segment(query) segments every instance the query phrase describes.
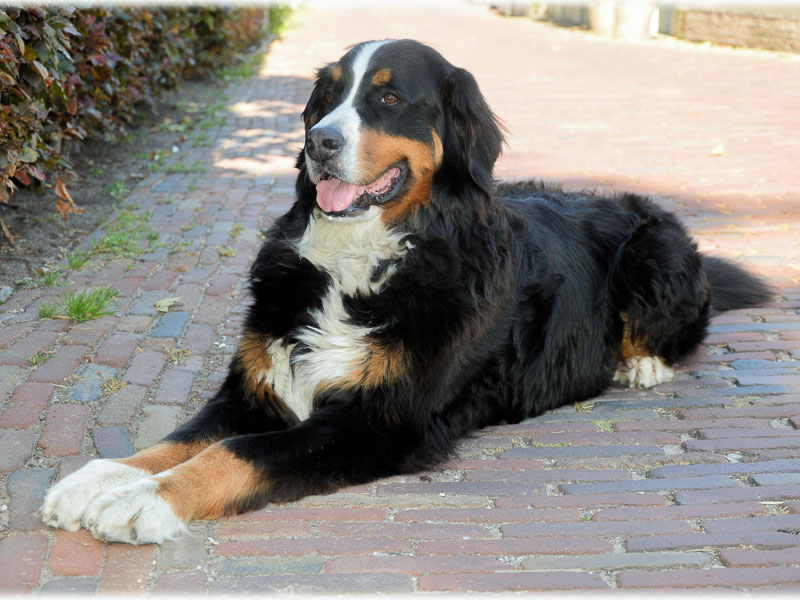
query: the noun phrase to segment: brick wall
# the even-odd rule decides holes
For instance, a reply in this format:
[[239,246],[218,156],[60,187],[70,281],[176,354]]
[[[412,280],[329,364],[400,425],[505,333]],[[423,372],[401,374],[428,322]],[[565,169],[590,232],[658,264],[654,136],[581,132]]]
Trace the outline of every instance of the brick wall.
[[800,14],[766,14],[723,11],[677,10],[673,13],[672,34],[679,37],[694,41],[709,41],[745,47],[751,47],[800,53]]

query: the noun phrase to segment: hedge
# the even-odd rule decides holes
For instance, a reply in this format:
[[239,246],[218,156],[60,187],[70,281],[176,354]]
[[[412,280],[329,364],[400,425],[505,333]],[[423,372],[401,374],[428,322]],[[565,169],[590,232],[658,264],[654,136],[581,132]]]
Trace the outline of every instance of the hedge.
[[[63,139],[111,140],[124,133],[142,107],[154,104],[162,90],[175,87],[181,77],[200,76],[230,62],[266,33],[267,7],[102,7],[80,8],[63,6],[0,7],[0,201],[5,204],[18,186],[42,185],[55,194],[56,208],[63,216],[77,209],[68,194],[65,183],[75,175],[71,164],[61,152]],[[13,244],[13,239],[0,219],[0,227]]]

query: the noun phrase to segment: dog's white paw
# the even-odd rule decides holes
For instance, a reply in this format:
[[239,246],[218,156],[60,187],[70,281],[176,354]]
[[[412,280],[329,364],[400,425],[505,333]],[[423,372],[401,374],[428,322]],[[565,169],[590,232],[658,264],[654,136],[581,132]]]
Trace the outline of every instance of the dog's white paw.
[[98,459],[90,462],[76,472],[71,474],[50,488],[40,509],[43,522],[50,526],[57,527],[71,531],[75,531],[80,527],[82,515],[85,509],[94,498],[106,490],[150,476],[148,472],[105,459]]
[[661,383],[671,380],[674,376],[675,372],[664,363],[661,358],[654,356],[634,356],[619,365],[617,370],[614,375],[614,381],[632,388],[649,388]]
[[157,495],[159,484],[155,478],[150,477],[119,487],[108,490],[95,498],[84,511],[82,523],[97,539],[135,544],[162,543],[166,540],[175,539],[188,531],[184,522],[176,516],[170,504]]

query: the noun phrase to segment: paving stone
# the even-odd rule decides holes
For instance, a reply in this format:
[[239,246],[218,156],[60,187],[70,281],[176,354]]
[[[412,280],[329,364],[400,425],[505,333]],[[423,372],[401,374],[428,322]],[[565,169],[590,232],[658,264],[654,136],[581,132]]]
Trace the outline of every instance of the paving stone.
[[148,386],[153,384],[157,378],[166,362],[166,358],[162,352],[152,351],[145,351],[140,353],[136,353],[124,375],[124,380],[128,382]]
[[144,419],[140,424],[138,432],[135,437],[134,442],[135,449],[140,450],[149,447],[160,441],[177,427],[180,408],[171,406],[157,406],[143,406]]
[[178,594],[182,596],[196,596],[205,594],[207,577],[205,573],[201,572],[172,572],[160,574],[152,592],[158,595],[169,595]]
[[8,489],[11,499],[9,510],[9,528],[17,530],[34,530],[43,528],[38,510],[42,504],[46,491],[55,477],[55,468],[38,468],[34,469],[23,469],[15,471],[8,476]]
[[0,365],[0,401],[5,400],[8,395],[14,390],[18,383],[23,370],[17,366],[5,365]]
[[154,316],[143,314],[141,315],[128,315],[121,318],[117,326],[117,332],[144,333],[150,330],[154,321]]
[[64,345],[57,349],[55,353],[48,360],[33,371],[28,380],[29,383],[38,382],[45,382],[61,384],[86,360],[90,353],[90,348],[82,345]]
[[[99,576],[102,567],[104,544],[94,539],[88,531],[83,529],[73,532],[55,529],[55,542],[50,550],[49,567],[53,574],[71,576]],[[92,589],[96,588],[96,583],[92,580]]]
[[[108,316],[76,324],[71,327],[67,337],[70,343],[84,345],[90,347],[94,347],[99,340],[105,335],[116,322],[116,317]],[[117,303],[119,306],[120,302],[118,299]]]
[[251,594],[278,593],[308,594],[323,593],[327,594],[344,593],[387,593],[391,592],[410,593],[413,589],[411,578],[405,575],[397,574],[305,574],[299,575],[245,576],[216,579],[210,587],[213,594]]
[[676,588],[711,587],[720,589],[745,586],[750,587],[761,587],[772,586],[782,583],[800,583],[800,567],[795,565],[790,567],[744,568],[700,569],[681,569],[673,571],[642,571],[634,570],[620,572],[618,579],[619,588],[634,588],[638,587],[655,588],[661,587]]
[[206,532],[205,525],[191,524],[189,528],[189,534],[176,540],[164,542],[161,548],[159,563],[160,568],[167,569],[193,568],[204,565],[208,556],[202,541]]
[[131,442],[125,427],[117,425],[107,426],[95,427],[92,431],[92,436],[98,453],[101,458],[124,458],[130,456],[136,452]]
[[667,568],[681,566],[704,568],[711,567],[715,556],[710,552],[685,551],[683,552],[641,552],[613,553],[579,556],[531,556],[524,559],[521,564],[522,569],[540,571],[563,570],[613,570],[633,568]]
[[143,292],[140,297],[137,298],[133,301],[128,309],[128,314],[133,315],[151,315],[155,316],[158,313],[154,303],[170,295],[163,290],[152,290]]
[[111,367],[92,363],[88,363],[76,381],[67,392],[68,396],[74,401],[83,403],[96,402],[101,398],[102,392],[101,384],[106,380],[115,378],[117,370]]
[[[58,337],[57,333],[45,331],[32,331],[10,346],[7,351],[0,354],[0,364],[7,365],[15,365],[23,367],[29,366],[29,359],[38,352],[46,351],[52,349]],[[1,387],[0,389],[0,397],[3,396]]]
[[648,472],[648,476],[652,478],[673,477],[689,477],[716,474],[743,474],[765,472],[795,471],[800,473],[800,459],[784,459],[780,460],[720,464],[669,465],[652,468]]
[[724,549],[719,552],[721,562],[728,566],[759,566],[782,565],[795,565],[800,564],[800,547],[794,547],[792,548],[783,548],[779,550],[733,549]]
[[171,404],[185,404],[189,399],[190,393],[194,380],[194,374],[180,369],[167,369],[161,379],[160,385],[153,399],[158,403]]
[[158,318],[154,327],[149,334],[152,337],[165,337],[178,338],[184,325],[190,316],[187,312],[176,311],[164,313]]
[[632,491],[662,491],[692,489],[736,487],[736,482],[724,475],[707,475],[709,476],[688,477],[669,479],[665,478],[655,479],[644,479],[631,481],[599,482],[588,484],[563,484],[561,487],[565,494],[596,493],[608,493]]
[[599,575],[586,573],[566,572],[555,572],[545,573],[535,572],[508,571],[503,573],[434,574],[424,575],[418,578],[418,591],[480,592],[497,592],[555,590],[595,589],[608,589],[608,586]]
[[529,537],[545,535],[586,536],[606,536],[610,535],[629,536],[676,533],[694,533],[694,528],[686,521],[678,521],[663,519],[654,521],[602,522],[554,523],[517,523],[502,525],[500,530],[504,538],[521,537]]
[[716,519],[704,521],[703,526],[704,531],[708,533],[713,533],[763,531],[800,532],[800,515],[763,515],[744,518],[738,518]]
[[751,479],[757,484],[761,486],[779,485],[800,484],[800,473],[758,473],[751,475]]
[[43,431],[38,443],[44,450],[45,456],[60,456],[78,454],[84,437],[87,415],[87,408],[83,405],[53,405],[48,411]]
[[149,588],[148,579],[154,565],[155,545],[134,546],[127,544],[109,544],[106,549],[106,562],[100,578],[98,590],[101,594],[123,593],[130,594],[144,591]]
[[31,430],[0,429],[0,473],[4,473],[12,471],[21,467],[32,454],[35,433]]
[[[311,574],[320,572],[326,559],[318,556],[300,556],[298,557],[269,557],[247,558],[226,558],[219,564],[218,573],[221,578],[237,576],[261,575]],[[353,557],[347,557],[346,561],[357,560]]]
[[62,579],[53,579],[42,585],[40,592],[42,594],[52,594],[60,596],[73,594],[83,596],[90,595],[94,595],[97,589],[97,583],[94,578],[86,577],[69,577]]
[[182,347],[186,348],[191,351],[194,355],[202,355],[207,353],[211,346],[216,336],[216,329],[210,325],[194,324],[190,324],[187,328],[182,343]]
[[130,423],[131,419],[146,398],[148,391],[146,387],[132,384],[128,384],[120,390],[109,395],[106,400],[98,417],[98,424],[103,425],[126,425]]
[[595,446],[588,445],[584,446],[563,447],[559,446],[551,447],[515,448],[502,453],[500,458],[580,458],[609,457],[639,455],[664,455],[664,450],[657,446],[647,445],[625,446],[620,445],[610,446]]
[[141,337],[140,335],[129,333],[114,333],[106,339],[95,354],[94,362],[100,364],[118,368],[122,367],[129,359],[136,348]]
[[48,544],[47,536],[43,534],[18,534],[16,535],[8,535],[0,540],[0,562],[3,566],[3,577],[2,590],[4,594],[18,594],[29,593],[33,591],[39,580],[42,570],[42,560]]
[[627,552],[691,549],[734,547],[749,545],[767,548],[781,548],[794,546],[797,542],[797,538],[791,534],[771,531],[738,532],[656,535],[630,538],[626,542]]
[[14,391],[8,405],[0,418],[0,428],[28,428],[37,424],[42,412],[48,405],[53,395],[53,385],[48,383],[28,383],[18,386]]

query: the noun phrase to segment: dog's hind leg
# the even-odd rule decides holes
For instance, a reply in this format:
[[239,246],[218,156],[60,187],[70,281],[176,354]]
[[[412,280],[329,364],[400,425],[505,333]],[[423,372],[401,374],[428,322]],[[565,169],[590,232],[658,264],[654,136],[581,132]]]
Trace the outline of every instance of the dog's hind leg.
[[625,246],[613,275],[614,306],[619,310],[623,326],[621,343],[616,355],[619,365],[614,377],[615,381],[633,387],[649,387],[671,379],[675,372],[668,366],[693,350],[703,340],[710,315],[710,287],[694,242],[674,215],[653,204],[645,198],[628,194],[620,199],[621,204],[639,217],[639,221]]

